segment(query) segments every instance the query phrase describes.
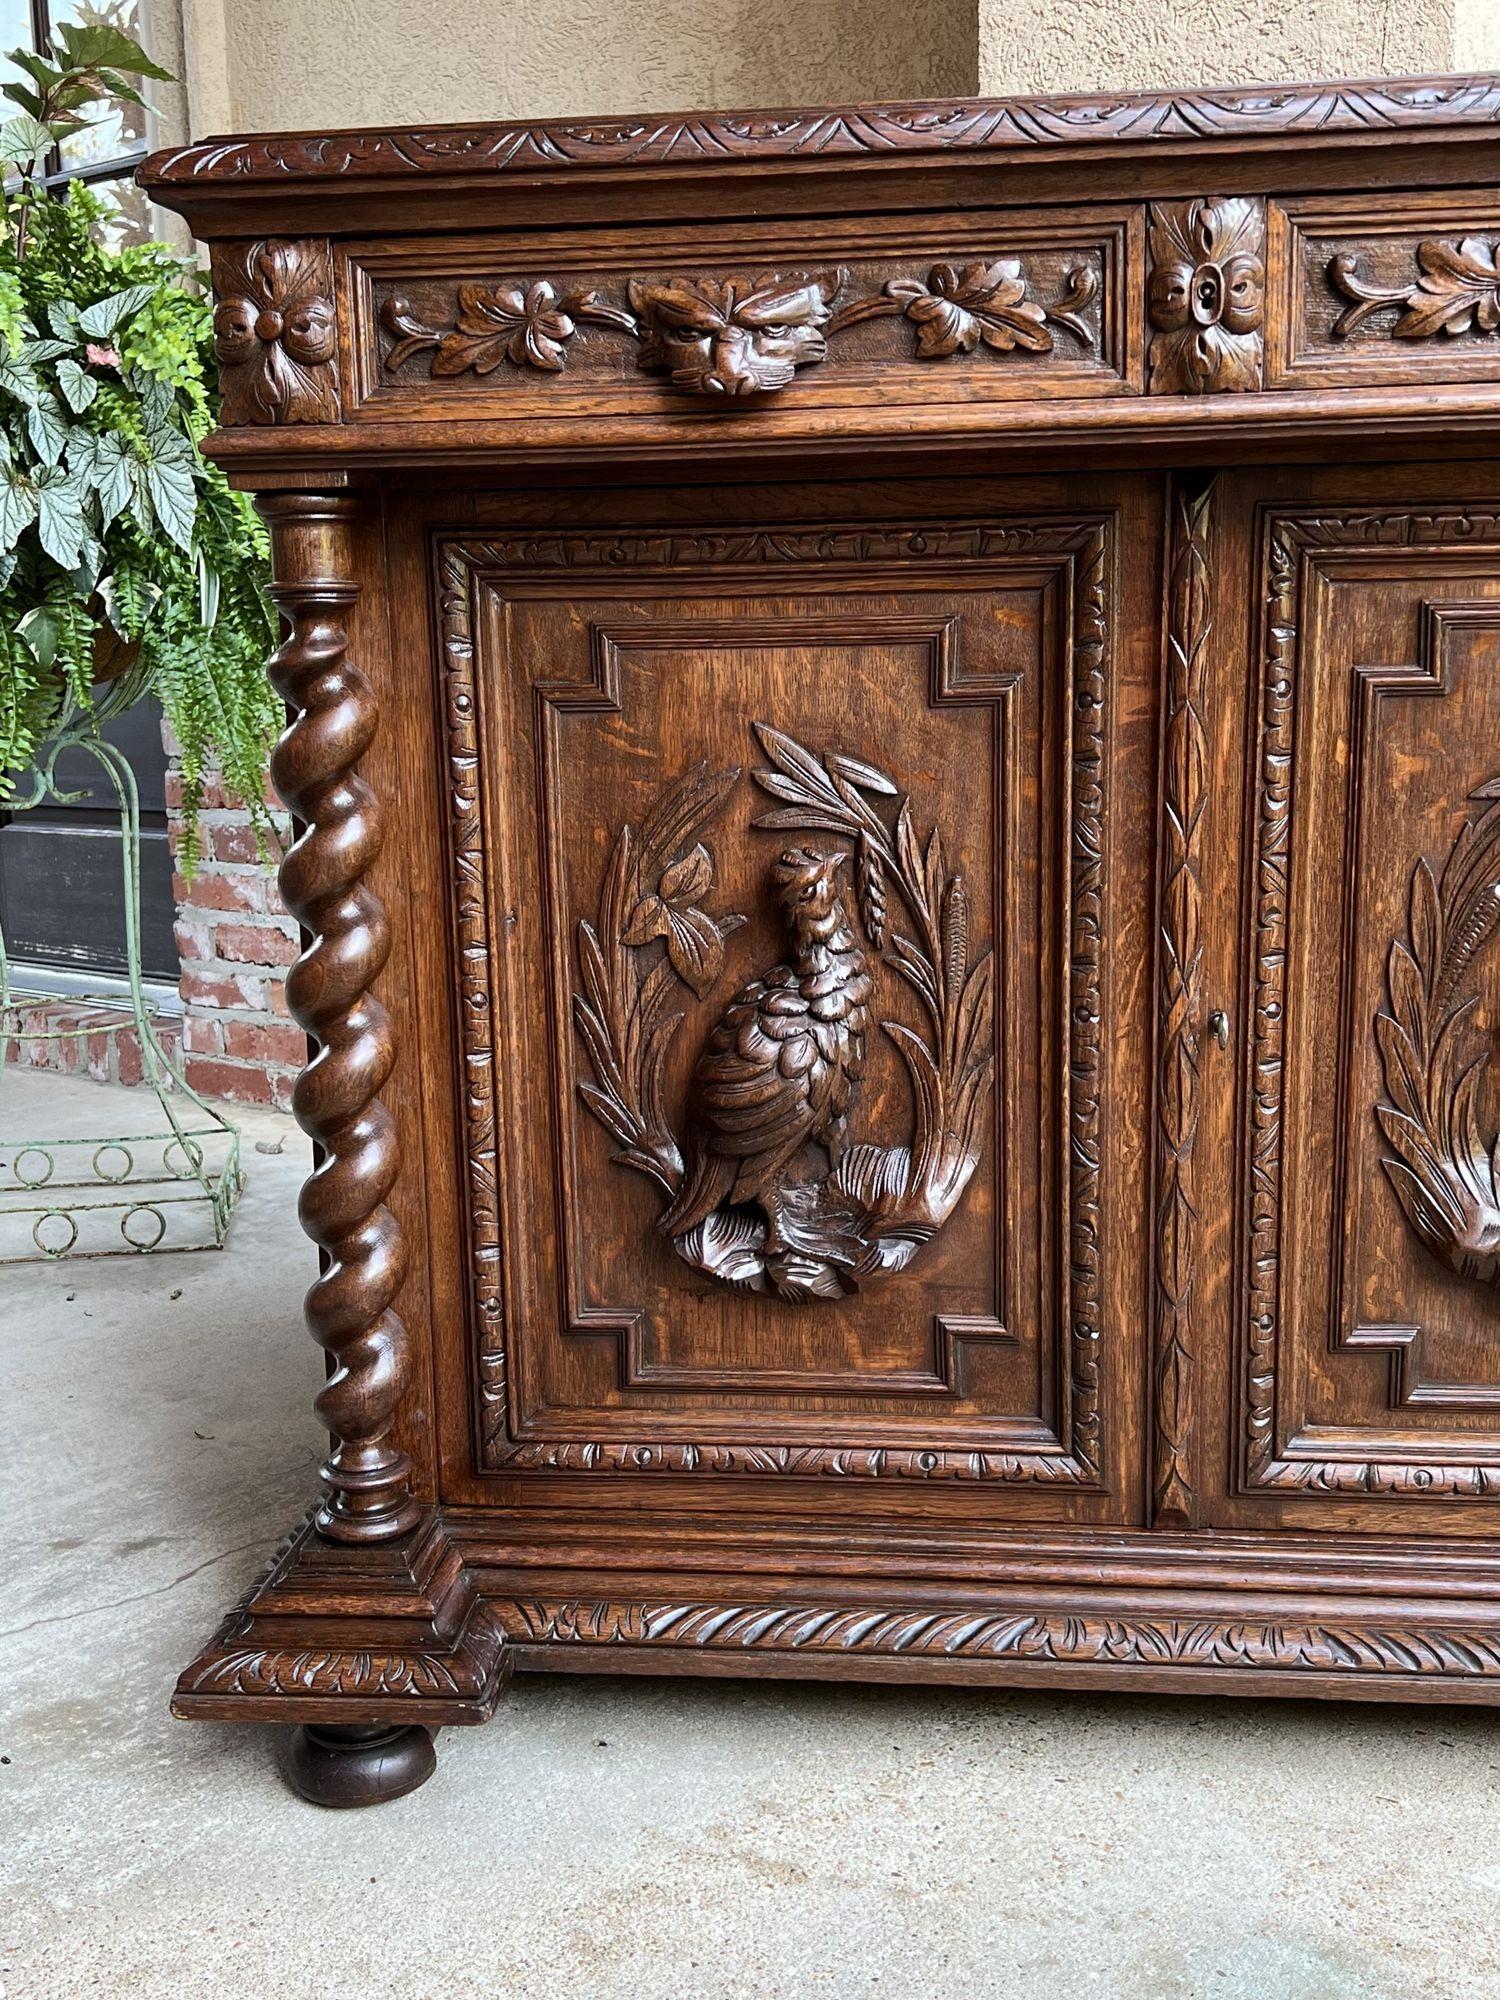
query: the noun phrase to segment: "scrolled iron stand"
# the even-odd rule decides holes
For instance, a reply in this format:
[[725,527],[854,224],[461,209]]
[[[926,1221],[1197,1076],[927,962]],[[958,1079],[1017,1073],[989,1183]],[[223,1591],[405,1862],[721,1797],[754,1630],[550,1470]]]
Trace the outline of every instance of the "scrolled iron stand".
[[58,996],[14,992],[9,957],[0,927],[0,1090],[14,1044],[136,1034],[146,1088],[153,1093],[164,1123],[161,1131],[78,1137],[19,1136],[9,1131],[0,1100],[0,1263],[184,1249],[222,1249],[244,1182],[239,1128],[189,1086],[181,1067],[164,1049],[143,989],[140,935],[140,818],[137,786],[127,758],[99,734],[101,725],[129,708],[143,694],[147,675],[136,665],[98,691],[88,710],[66,697],[35,760],[30,789],[7,803],[6,811],[21,812],[76,798],[58,783],[57,762],[67,750],[83,751],[102,768],[118,800],[128,995],[66,996],[68,1012],[88,1016],[80,1025],[27,1027],[23,1015]]

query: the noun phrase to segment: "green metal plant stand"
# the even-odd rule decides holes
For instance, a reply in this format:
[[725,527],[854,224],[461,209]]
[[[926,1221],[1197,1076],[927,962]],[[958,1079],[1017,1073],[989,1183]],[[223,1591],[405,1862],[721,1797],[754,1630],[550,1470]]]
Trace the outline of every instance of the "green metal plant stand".
[[[0,1263],[223,1247],[244,1180],[239,1128],[188,1085],[179,1062],[164,1049],[144,992],[140,940],[140,825],[137,787],[126,757],[99,734],[100,724],[129,707],[143,693],[143,676],[130,670],[101,690],[89,711],[71,703],[63,710],[36,760],[30,790],[6,804],[11,812],[71,801],[56,779],[58,759],[68,750],[84,751],[102,767],[118,799],[128,995],[66,996],[67,1011],[84,1019],[69,1026],[26,1027],[23,1015],[65,997],[15,993],[4,936],[0,929]],[[126,1133],[47,1136],[13,1130],[5,1108],[5,1080],[16,1075],[12,1044],[23,1063],[26,1044],[129,1033],[137,1037],[144,1080],[132,1093],[144,1107]],[[153,1097],[156,1114],[144,1109]]]

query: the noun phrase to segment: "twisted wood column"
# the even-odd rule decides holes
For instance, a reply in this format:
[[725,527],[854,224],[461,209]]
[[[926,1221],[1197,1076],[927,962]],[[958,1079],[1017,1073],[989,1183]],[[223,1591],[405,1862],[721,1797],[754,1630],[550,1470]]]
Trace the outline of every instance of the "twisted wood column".
[[379,708],[369,684],[349,657],[344,615],[359,593],[353,569],[352,500],[331,494],[275,494],[259,500],[272,532],[275,580],[272,592],[289,629],[268,670],[294,716],[271,761],[276,792],[304,828],[279,870],[283,900],[311,937],[288,977],[289,1009],[317,1043],[292,1102],[299,1124],[315,1141],[319,1156],[298,1204],[303,1228],[324,1254],[323,1269],[306,1296],[306,1322],[335,1364],[315,1405],[334,1442],[322,1472],[327,1489],[315,1526],[328,1539],[355,1544],[382,1541],[407,1533],[419,1515],[410,1488],[410,1462],[388,1437],[409,1370],[406,1329],[392,1307],[404,1274],[404,1248],[398,1223],[385,1204],[400,1166],[395,1127],[379,1096],[394,1066],[390,1018],[371,990],[389,955],[389,932],[384,908],[365,880],[384,839],[379,804],[356,768],[377,732]]

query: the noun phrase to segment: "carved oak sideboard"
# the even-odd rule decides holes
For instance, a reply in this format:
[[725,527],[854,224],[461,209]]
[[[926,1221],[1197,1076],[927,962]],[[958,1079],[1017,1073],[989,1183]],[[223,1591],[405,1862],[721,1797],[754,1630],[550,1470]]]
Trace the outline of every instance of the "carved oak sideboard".
[[306,1311],[329,1362],[323,1498],[180,1679],[178,1715],[296,1723],[294,1781],[329,1804],[390,1797],[428,1774],[433,1729],[486,1720],[511,1669],[791,1675],[1500,1702],[1500,77],[221,140],[155,157],[142,178],[211,245],[224,405],[214,452],[269,520],[286,638],[270,669],[292,712],[274,778],[302,828],[281,880],[307,940],[288,994],[315,1047],[295,1104],[318,1149],[301,1216],[323,1259]]

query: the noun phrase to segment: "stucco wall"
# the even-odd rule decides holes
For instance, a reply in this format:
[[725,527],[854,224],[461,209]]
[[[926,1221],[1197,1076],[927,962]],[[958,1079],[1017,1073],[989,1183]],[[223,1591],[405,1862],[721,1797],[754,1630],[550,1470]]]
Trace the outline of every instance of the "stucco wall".
[[1500,65],[1500,0],[1032,0],[1023,11],[1006,0],[978,0],[978,87],[984,93],[1152,88],[1161,86],[1413,74]]
[[182,93],[163,92],[166,136],[211,131],[785,104],[1022,91],[1110,89],[1500,67],[1500,0],[1027,0],[835,0],[205,0],[203,0],[149,0],[157,47],[183,78]]
[[[797,5],[751,0],[454,0],[220,0],[230,122],[251,129],[788,103],[801,104],[884,96],[963,95],[976,89],[975,0],[802,0]],[[200,44],[211,31],[206,0],[183,0]],[[202,90],[194,107],[194,128],[202,132],[211,110]]]

